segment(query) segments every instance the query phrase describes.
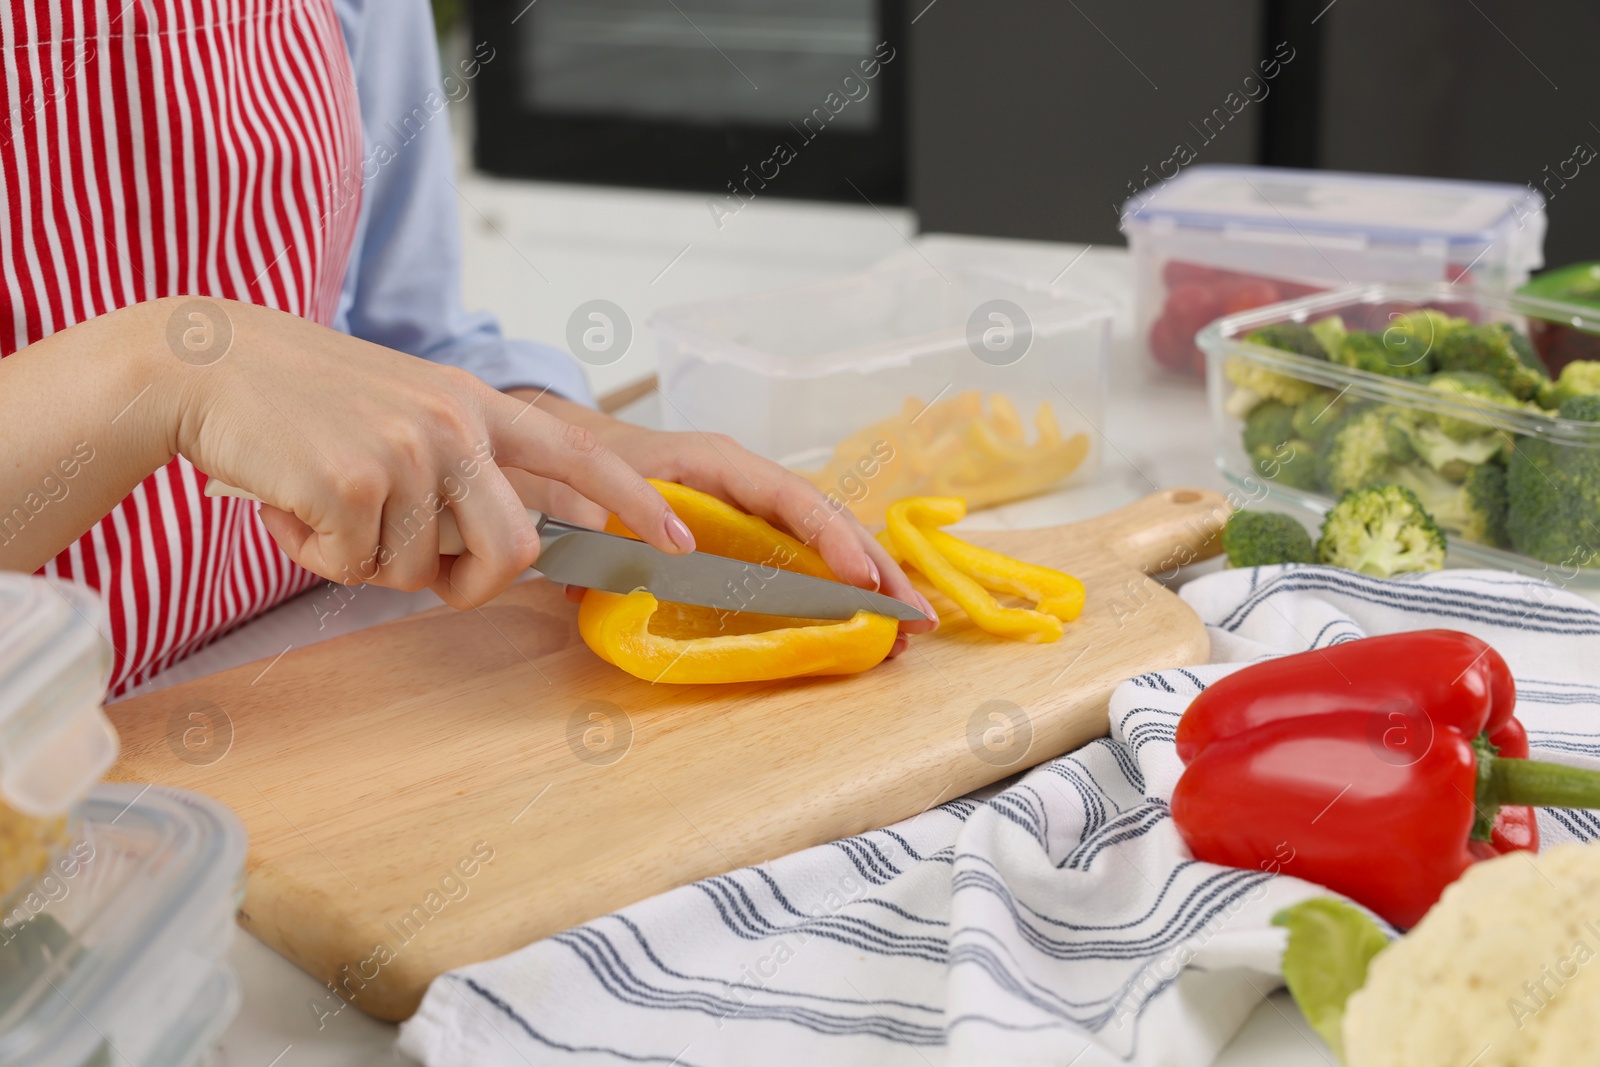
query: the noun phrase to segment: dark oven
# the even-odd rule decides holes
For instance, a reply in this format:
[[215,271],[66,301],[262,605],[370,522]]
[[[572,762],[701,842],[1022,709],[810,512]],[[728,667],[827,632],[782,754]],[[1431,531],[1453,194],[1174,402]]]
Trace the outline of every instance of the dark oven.
[[900,204],[906,201],[906,50],[903,0],[473,0],[471,40],[492,46],[495,58],[482,66],[474,154],[477,167],[504,176],[689,190],[730,197],[730,209],[754,194]]

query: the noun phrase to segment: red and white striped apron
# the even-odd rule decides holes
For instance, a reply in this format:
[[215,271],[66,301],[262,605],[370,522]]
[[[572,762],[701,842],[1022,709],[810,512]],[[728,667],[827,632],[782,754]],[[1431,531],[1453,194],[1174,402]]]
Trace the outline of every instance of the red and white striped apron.
[[[0,356],[96,315],[151,298],[190,294],[248,301],[328,324],[334,317],[355,227],[362,141],[354,83],[340,27],[329,0],[0,0],[0,112]],[[203,496],[204,477],[181,457],[147,478],[102,521],[40,571],[98,588],[110,604],[114,694],[152,675],[221,633],[319,580],[290,561],[269,538],[251,502]]]

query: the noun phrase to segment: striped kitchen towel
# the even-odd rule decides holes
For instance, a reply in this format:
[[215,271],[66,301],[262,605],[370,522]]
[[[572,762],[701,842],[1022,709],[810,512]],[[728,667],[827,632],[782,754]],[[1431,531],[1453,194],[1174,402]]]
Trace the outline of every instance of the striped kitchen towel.
[[[529,1064],[826,1065],[937,1067],[944,1065],[1202,1065],[1210,1062],[1264,995],[1277,988],[1281,933],[1268,923],[1274,911],[1319,890],[1283,875],[1195,863],[1174,831],[1166,803],[1181,769],[1173,744],[1175,723],[1191,699],[1210,682],[1255,659],[1399,630],[1446,626],[1474,633],[1502,651],[1519,681],[1519,709],[1537,756],[1600,767],[1600,608],[1550,585],[1500,572],[1454,570],[1383,582],[1320,566],[1228,570],[1193,580],[1180,593],[1211,627],[1213,664],[1138,676],[1117,687],[1110,705],[1110,736],[1036,768],[1014,782],[947,803],[905,822],[674,890],[496,959],[441,976],[401,1032],[400,1047],[432,1067],[524,1067]],[[1600,824],[1590,813],[1553,810],[1540,815],[1546,842],[1600,836]]]

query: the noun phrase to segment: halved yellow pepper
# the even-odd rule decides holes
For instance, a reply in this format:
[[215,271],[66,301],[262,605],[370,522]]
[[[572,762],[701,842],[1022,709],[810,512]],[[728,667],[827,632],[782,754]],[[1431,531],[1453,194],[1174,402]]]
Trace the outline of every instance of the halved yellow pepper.
[[[896,620],[862,611],[844,622],[826,623],[660,602],[645,590],[622,595],[593,589],[586,592],[579,610],[579,632],[586,644],[601,658],[646,681],[671,683],[748,682],[807,676],[857,673],[878,664],[889,654],[899,628]],[[698,550],[754,564],[831,579],[835,577],[816,551],[786,533],[711,496],[680,485],[651,480],[695,536]],[[608,532],[636,536],[612,516],[607,525]],[[751,580],[759,585],[759,572]]]
[[[773,566],[831,580],[837,579],[816,550],[759,518],[744,512],[713,496],[680,484],[650,478],[650,484],[658,490],[695,536],[696,550],[765,566]],[[615,515],[610,515],[605,526],[607,532],[638,539]]]
[[898,631],[896,620],[863,611],[841,623],[813,624],[773,617],[759,617],[777,628],[743,633],[706,632],[704,611],[714,621],[717,613],[708,609],[689,609],[677,619],[690,636],[674,637],[657,631],[658,601],[643,590],[624,595],[591,590],[586,593],[579,612],[579,633],[596,654],[631,674],[647,681],[687,684],[760,681],[795,677],[857,673],[873,667],[886,657]]
[[[897,561],[916,567],[938,589],[957,603],[982,630],[1027,641],[1051,642],[1062,636],[1061,622],[1074,620],[1083,609],[1085,590],[1080,580],[1057,570],[1021,561],[961,540],[934,527],[962,519],[967,509],[962,499],[922,497],[899,501],[888,509],[888,527],[877,538]],[[1037,610],[1004,608],[990,595],[991,591],[1021,596],[1036,602]]]

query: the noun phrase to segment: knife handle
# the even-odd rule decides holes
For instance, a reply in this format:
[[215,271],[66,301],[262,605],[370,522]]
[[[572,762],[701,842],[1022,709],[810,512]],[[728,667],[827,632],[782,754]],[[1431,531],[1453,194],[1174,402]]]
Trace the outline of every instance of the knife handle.
[[[438,512],[439,534],[439,554],[455,556],[465,553],[466,548],[452,511],[447,507]],[[214,497],[228,497],[251,500],[259,502],[260,498],[254,494],[212,478],[208,478],[204,495]],[[527,509],[526,513],[537,529],[546,518],[543,513],[533,509]]]

